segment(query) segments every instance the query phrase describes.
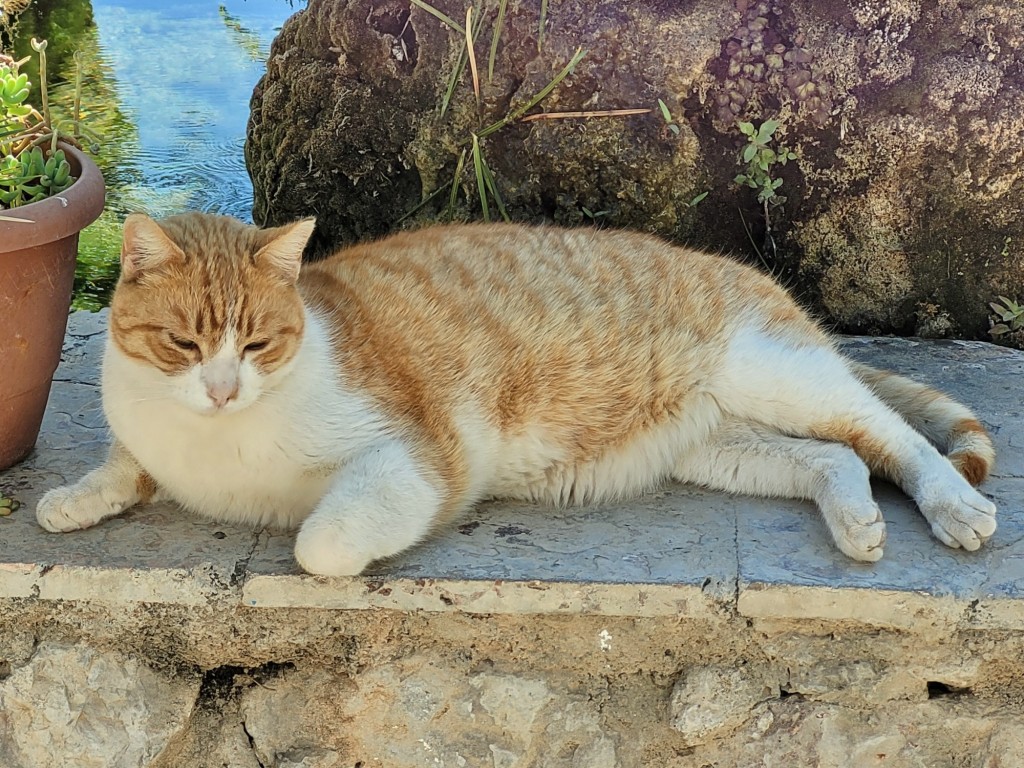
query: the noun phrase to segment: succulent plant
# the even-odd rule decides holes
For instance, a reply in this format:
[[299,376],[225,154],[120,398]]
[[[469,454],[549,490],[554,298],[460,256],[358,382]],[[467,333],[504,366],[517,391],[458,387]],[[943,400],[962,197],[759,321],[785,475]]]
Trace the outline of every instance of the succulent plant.
[[17,157],[8,155],[0,159],[0,204],[8,208],[13,208],[26,204],[39,201],[65,190],[76,180],[71,174],[71,168],[63,150],[58,149],[46,159],[40,146],[36,146],[27,152],[23,152]]
[[46,79],[46,42],[33,39],[31,43],[39,58],[40,86],[42,113],[27,102],[32,87],[27,75],[18,71],[27,59],[17,61],[0,53],[0,209],[11,209],[39,201],[64,191],[75,181],[70,165],[58,143],[63,141],[80,148],[79,138],[81,129],[78,112],[81,77],[77,77],[74,116],[74,132],[62,130],[51,120]]

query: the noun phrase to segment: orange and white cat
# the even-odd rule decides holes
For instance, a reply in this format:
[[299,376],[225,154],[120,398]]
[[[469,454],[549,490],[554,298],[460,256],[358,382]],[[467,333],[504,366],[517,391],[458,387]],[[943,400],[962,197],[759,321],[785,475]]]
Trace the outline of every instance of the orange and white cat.
[[189,213],[158,222],[137,213],[125,222],[121,278],[113,297],[102,381],[103,404],[114,438],[108,461],[73,485],[52,490],[38,503],[37,520],[49,531],[79,530],[158,496],[216,520],[299,529],[294,554],[304,570],[321,575],[359,574],[372,560],[399,553],[484,498],[505,497],[563,505],[641,493],[670,478],[740,493],[810,499],[817,503],[839,549],[856,560],[877,561],[882,555],[886,527],[870,492],[869,471],[892,480],[913,497],[936,537],[948,546],[978,549],[996,530],[995,506],[971,487],[985,479],[994,458],[993,444],[970,411],[932,389],[842,358],[831,339],[771,279],[734,261],[668,245],[655,237],[633,233],[502,224],[441,226],[344,249],[322,262],[300,264],[313,220],[264,231],[225,217]]

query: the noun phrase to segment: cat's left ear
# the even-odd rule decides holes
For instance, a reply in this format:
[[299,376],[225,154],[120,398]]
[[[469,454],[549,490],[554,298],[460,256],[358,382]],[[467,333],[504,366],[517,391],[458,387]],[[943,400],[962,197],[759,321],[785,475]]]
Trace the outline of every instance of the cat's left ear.
[[315,228],[316,218],[310,218],[262,232],[265,243],[255,255],[255,263],[265,265],[290,283],[295,283],[298,278],[304,249]]

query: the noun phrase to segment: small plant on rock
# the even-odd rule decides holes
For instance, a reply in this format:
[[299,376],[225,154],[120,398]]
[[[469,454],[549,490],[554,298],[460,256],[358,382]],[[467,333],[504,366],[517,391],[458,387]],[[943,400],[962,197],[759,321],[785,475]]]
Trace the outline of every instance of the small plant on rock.
[[775,241],[772,233],[771,208],[782,204],[787,199],[777,192],[783,183],[783,178],[774,178],[773,173],[777,166],[783,166],[798,156],[784,146],[771,146],[775,134],[781,124],[778,120],[766,120],[756,129],[752,123],[740,121],[737,125],[742,134],[748,138],[740,153],[740,161],[746,169],[734,178],[735,183],[754,189],[757,193],[757,201],[762,205],[764,218],[764,245],[759,248],[740,210],[740,217],[746,232],[760,260],[771,273],[770,260],[765,257],[765,253],[775,254]]
[[747,143],[741,151],[740,156],[746,170],[734,178],[735,183],[747,186],[757,191],[757,200],[765,206],[767,215],[767,206],[781,204],[786,199],[777,192],[783,183],[782,178],[773,178],[772,172],[775,167],[780,165],[784,166],[788,161],[796,159],[796,154],[784,147],[770,147],[775,132],[780,127],[780,122],[775,120],[766,120],[757,128],[750,122],[738,122],[738,128],[747,138]]
[[991,327],[988,333],[993,337],[998,337],[1024,329],[1024,306],[1005,296],[998,296],[999,302],[989,302],[994,314],[990,317]]

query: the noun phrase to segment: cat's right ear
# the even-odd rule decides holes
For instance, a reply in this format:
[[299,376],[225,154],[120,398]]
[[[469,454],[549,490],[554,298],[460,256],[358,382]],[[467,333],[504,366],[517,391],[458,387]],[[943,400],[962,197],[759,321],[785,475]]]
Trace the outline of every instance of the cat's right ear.
[[184,258],[184,254],[155,221],[145,214],[133,213],[127,217],[124,224],[121,257],[122,279],[130,281],[136,280],[147,272],[159,267],[176,257]]
[[316,222],[315,218],[306,218],[281,227],[263,230],[259,233],[264,243],[254,257],[257,264],[265,264],[290,284],[295,283],[299,277],[303,252],[315,228]]

